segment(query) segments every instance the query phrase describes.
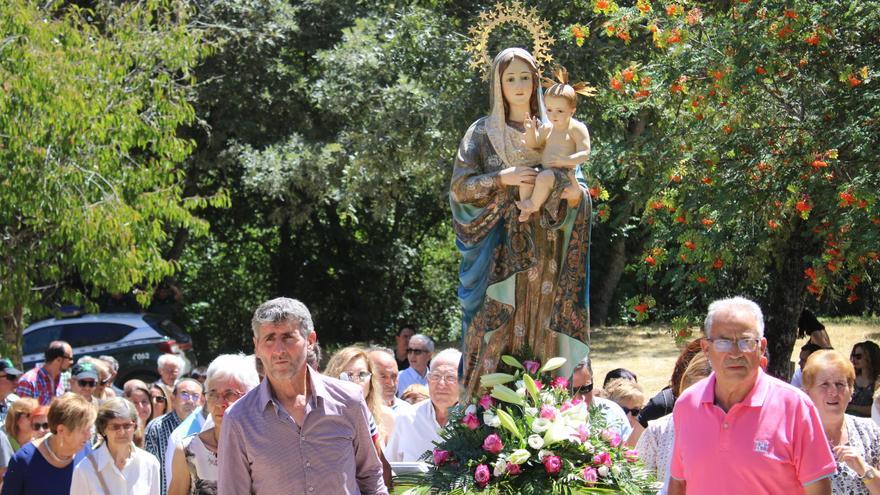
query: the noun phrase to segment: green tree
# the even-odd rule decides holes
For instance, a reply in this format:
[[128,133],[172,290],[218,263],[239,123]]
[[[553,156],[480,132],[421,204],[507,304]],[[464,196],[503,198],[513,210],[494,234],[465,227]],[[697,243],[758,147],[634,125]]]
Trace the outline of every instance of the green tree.
[[[622,44],[640,44],[651,50],[649,57],[610,69],[602,99],[625,112],[649,111],[657,114],[650,151],[659,167],[653,193],[646,203],[642,220],[651,232],[649,242],[633,268],[656,296],[659,288],[676,296],[668,302],[701,303],[710,297],[741,292],[761,300],[765,311],[773,374],[786,375],[798,318],[808,295],[856,300],[858,284],[878,275],[880,163],[877,159],[880,90],[875,77],[880,58],[876,42],[880,29],[880,3],[868,1],[818,2],[799,1],[777,2],[653,2],[642,0],[624,7],[611,0],[592,0],[594,11],[604,17],[603,34]],[[654,298],[647,294],[631,301],[633,311],[643,317],[654,311]]]
[[63,10],[42,9],[29,0],[9,0],[0,4],[0,159],[0,223],[3,241],[0,251],[0,314],[3,318],[4,341],[13,355],[20,358],[21,331],[26,315],[38,316],[58,302],[85,303],[101,291],[124,292],[137,285],[147,290],[140,293],[141,303],[148,301],[151,287],[175,271],[177,264],[162,257],[169,246],[168,227],[180,226],[204,234],[208,224],[193,215],[194,208],[225,204],[224,194],[207,197],[183,197],[180,164],[192,151],[192,142],[177,135],[179,126],[195,118],[189,102],[194,82],[192,68],[206,52],[199,33],[188,25],[189,9],[181,2],[154,0],[125,4],[102,3],[93,11],[70,6]]

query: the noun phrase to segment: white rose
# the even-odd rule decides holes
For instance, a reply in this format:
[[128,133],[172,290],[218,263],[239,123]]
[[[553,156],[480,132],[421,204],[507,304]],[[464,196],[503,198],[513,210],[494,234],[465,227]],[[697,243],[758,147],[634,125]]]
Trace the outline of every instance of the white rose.
[[551,424],[550,420],[543,418],[534,418],[532,425],[532,430],[536,433],[542,433],[546,431],[546,430],[550,428]]
[[501,424],[500,419],[488,411],[483,414],[483,422],[487,425],[494,428],[498,428]]
[[495,477],[499,477],[503,475],[506,471],[507,461],[503,456],[499,456],[496,462],[495,461],[493,472]]
[[540,449],[544,444],[543,438],[539,435],[533,434],[528,437],[527,441],[530,447],[534,449]]
[[524,387],[521,387],[516,390],[517,395],[524,398],[526,393],[526,391]]
[[595,448],[594,447],[590,442],[587,442],[583,444],[586,451],[591,454],[595,452]]
[[597,470],[600,477],[607,477],[609,473],[609,469],[607,465],[601,465]]
[[615,476],[619,476],[621,472],[621,468],[616,464],[611,467],[611,473],[615,475]]
[[473,414],[475,415],[477,411],[477,409],[476,405],[472,404],[468,406],[465,411],[465,414]]

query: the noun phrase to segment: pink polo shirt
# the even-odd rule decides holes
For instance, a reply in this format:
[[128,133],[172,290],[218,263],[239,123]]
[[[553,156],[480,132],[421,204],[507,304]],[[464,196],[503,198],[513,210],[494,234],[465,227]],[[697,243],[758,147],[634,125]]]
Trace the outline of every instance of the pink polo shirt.
[[716,378],[714,373],[687,389],[676,402],[673,413],[675,440],[670,470],[671,477],[686,481],[688,494],[732,495],[737,494],[802,494],[803,486],[831,475],[836,471],[836,464],[815,407],[806,394],[788,384],[767,375],[760,369],[755,385],[742,402],[736,404],[726,413],[714,403]]

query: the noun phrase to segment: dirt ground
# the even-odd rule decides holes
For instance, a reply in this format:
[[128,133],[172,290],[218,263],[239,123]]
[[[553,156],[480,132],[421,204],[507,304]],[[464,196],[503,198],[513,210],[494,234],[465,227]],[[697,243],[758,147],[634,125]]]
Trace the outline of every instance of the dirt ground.
[[[662,389],[669,382],[674,363],[680,351],[663,327],[609,327],[594,329],[591,335],[592,359],[596,385],[600,388],[606,372],[616,368],[625,368],[635,373],[649,398]],[[848,357],[853,344],[866,340],[880,341],[880,319],[848,319],[832,320],[820,319],[826,326],[833,346]],[[801,339],[796,342],[792,360],[796,362],[800,347],[806,340]]]

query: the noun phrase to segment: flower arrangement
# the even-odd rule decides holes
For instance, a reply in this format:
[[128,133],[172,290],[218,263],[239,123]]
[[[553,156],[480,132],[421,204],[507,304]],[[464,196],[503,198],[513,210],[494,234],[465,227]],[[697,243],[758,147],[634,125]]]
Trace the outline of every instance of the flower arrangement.
[[598,408],[589,408],[584,401],[571,397],[567,378],[549,376],[566,362],[564,358],[552,358],[542,365],[536,361],[524,361],[505,355],[501,360],[510,367],[511,373],[493,373],[481,377],[481,385],[488,393],[473,399],[471,403],[452,412],[441,436],[442,441],[422,458],[433,465],[427,474],[398,477],[398,485],[414,486],[404,493],[411,495],[442,493],[534,494],[655,493],[660,488],[652,474],[642,466],[635,451],[625,447],[619,434],[605,420]]

